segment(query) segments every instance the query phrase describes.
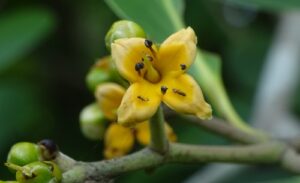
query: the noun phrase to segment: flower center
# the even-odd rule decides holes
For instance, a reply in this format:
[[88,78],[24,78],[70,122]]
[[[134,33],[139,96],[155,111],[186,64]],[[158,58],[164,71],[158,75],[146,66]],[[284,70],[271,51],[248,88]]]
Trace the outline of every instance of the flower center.
[[141,62],[139,62],[135,65],[135,69],[139,74],[140,75],[150,82],[152,83],[156,83],[160,81],[161,77],[159,72],[155,68],[152,63],[157,59],[156,56],[156,52],[152,47],[153,43],[149,40],[145,40],[144,45],[151,51],[154,58],[152,56],[148,55],[146,55],[141,58]]

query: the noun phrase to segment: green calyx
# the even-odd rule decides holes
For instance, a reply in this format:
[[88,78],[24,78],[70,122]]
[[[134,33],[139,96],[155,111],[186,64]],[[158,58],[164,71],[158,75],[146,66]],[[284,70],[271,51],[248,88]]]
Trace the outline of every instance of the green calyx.
[[107,33],[105,37],[105,43],[108,50],[112,49],[111,48],[111,43],[115,42],[114,41],[114,40],[122,38],[139,37],[144,38],[146,37],[146,33],[144,32],[143,28],[134,22],[126,20],[120,20],[122,21],[118,21],[113,24]]
[[80,115],[80,122],[81,130],[84,136],[89,139],[92,140],[100,140],[103,138],[105,130],[105,126],[106,120],[98,105],[96,103],[92,103],[84,108],[81,112]]
[[35,162],[28,164],[24,166],[19,166],[14,164],[8,163],[6,163],[6,166],[17,171],[16,174],[16,180],[20,183],[49,183],[49,182],[53,183],[57,183],[61,182],[62,176],[62,174],[60,170],[56,164],[52,162],[48,161],[43,161],[45,162]]

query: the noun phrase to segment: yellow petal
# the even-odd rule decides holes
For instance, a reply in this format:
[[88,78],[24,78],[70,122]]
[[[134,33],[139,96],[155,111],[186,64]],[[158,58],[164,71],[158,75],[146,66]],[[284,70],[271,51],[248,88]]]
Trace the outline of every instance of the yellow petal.
[[121,103],[121,101],[125,93],[125,89],[119,85],[114,83],[105,83],[98,86],[95,92],[95,96],[97,100],[97,102],[104,115],[106,118],[111,120],[112,121],[116,121],[117,119],[117,110]]
[[[121,38],[123,39],[118,39],[111,45],[112,51],[111,50],[113,60],[120,74],[127,80],[131,82],[134,82],[140,80],[145,71],[145,69],[140,69],[140,73],[137,71],[135,69],[137,63],[141,62],[142,58],[148,55],[153,57],[153,56],[149,48],[146,47],[144,43],[146,39],[140,38]],[[153,44],[153,49],[156,49],[154,45]]]
[[118,123],[125,126],[130,126],[134,125],[139,122],[145,121],[152,117],[157,110],[158,107],[161,101],[161,96],[160,89],[158,85],[154,85],[146,81],[142,81],[142,82],[135,83],[130,86],[127,90],[123,98],[120,106],[118,109]]
[[183,29],[173,34],[164,41],[161,45],[159,49],[158,55],[158,59],[159,61],[154,63],[156,68],[159,70],[162,75],[173,73],[175,74],[180,73],[180,74],[186,71],[193,62],[195,58],[196,54],[196,49],[197,39],[195,34],[192,28],[188,27],[187,29]]
[[[139,143],[145,146],[149,144],[150,144],[150,137],[151,137],[149,121],[144,121],[146,122],[139,123],[139,124],[135,126],[136,132],[136,137]],[[165,122],[165,127],[166,133],[168,140],[172,142],[176,141],[177,138],[173,130],[169,125],[169,124]]]
[[176,78],[168,77],[164,78],[162,82],[164,86],[168,88],[164,95],[162,100],[166,104],[171,108],[176,111],[180,113],[190,114],[197,115],[201,119],[210,119],[212,115],[212,110],[209,104],[205,102],[202,92],[200,88],[193,78],[187,74],[182,74]]
[[112,123],[108,128],[105,134],[105,147],[104,154],[105,158],[109,159],[122,156],[130,152],[134,144],[134,138],[132,130],[133,129],[127,128],[115,123]]

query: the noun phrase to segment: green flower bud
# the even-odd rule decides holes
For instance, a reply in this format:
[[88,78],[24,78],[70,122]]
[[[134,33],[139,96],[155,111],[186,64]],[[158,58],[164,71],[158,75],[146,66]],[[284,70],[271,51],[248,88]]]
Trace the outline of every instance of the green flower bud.
[[21,166],[23,166],[30,163],[41,160],[41,154],[39,149],[37,145],[33,143],[25,142],[19,142],[12,146],[8,154],[7,161],[9,163],[15,164]]
[[96,62],[91,68],[86,77],[86,83],[89,89],[93,92],[94,92],[98,85],[108,82],[114,82],[127,86],[127,84],[125,80],[121,77],[119,73],[113,65],[112,61],[110,56],[107,56],[97,60]]
[[85,137],[92,140],[99,140],[103,139],[105,128],[105,124],[106,120],[98,105],[95,103],[94,103],[87,106],[81,111],[80,116],[80,122],[81,130]]
[[105,37],[105,43],[108,50],[112,49],[111,48],[111,43],[115,42],[114,41],[114,40],[122,38],[138,37],[145,38],[146,36],[146,35],[144,31],[141,26],[140,26],[134,22],[126,20],[120,20],[122,21],[118,21],[113,24],[107,33]]
[[86,77],[86,82],[89,89],[93,92],[94,92],[97,86],[102,83],[110,81],[110,70],[112,69],[110,65],[111,64],[110,61],[111,57],[109,55],[98,60],[92,68],[91,68]]
[[54,183],[58,183],[60,182],[62,178],[62,174],[58,167],[55,163],[46,161],[44,162],[34,162],[26,165],[22,167],[17,165],[7,163],[6,165],[11,168],[17,170],[16,176],[16,180],[20,183],[50,183],[48,182]]

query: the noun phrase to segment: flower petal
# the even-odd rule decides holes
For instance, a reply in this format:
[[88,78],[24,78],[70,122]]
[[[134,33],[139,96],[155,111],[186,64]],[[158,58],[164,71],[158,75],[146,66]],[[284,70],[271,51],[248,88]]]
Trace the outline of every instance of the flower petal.
[[121,103],[121,101],[125,93],[125,89],[119,85],[114,83],[105,83],[100,85],[99,85],[96,90],[95,95],[98,104],[103,113],[106,118],[112,121],[116,121],[117,119],[117,110]]
[[[140,123],[135,126],[136,132],[136,137],[139,143],[145,146],[149,144],[150,144],[150,139],[151,135],[150,130],[149,121],[144,121],[146,122]],[[177,138],[172,128],[169,124],[165,122],[165,127],[166,133],[168,140],[172,142],[176,141]]]
[[118,110],[118,123],[125,126],[131,126],[139,122],[145,121],[152,117],[157,110],[158,107],[161,101],[161,97],[160,88],[157,86],[147,82],[148,81],[143,81],[141,82],[135,83],[130,86],[127,90],[123,98],[120,106]]
[[193,78],[187,74],[184,74],[176,78],[169,77],[165,78],[162,82],[167,89],[162,99],[164,103],[168,105],[171,108],[180,113],[191,114],[193,114],[202,119],[210,119],[212,116],[212,111],[211,106],[207,103],[205,101],[202,92],[200,88]]
[[[139,72],[135,69],[137,63],[141,62],[142,58],[148,55],[153,57],[150,49],[145,46],[145,39],[141,38],[124,38],[120,39],[117,39],[111,46],[112,50],[111,51],[113,60],[120,74],[127,80],[131,82],[134,82],[140,80],[145,71],[145,69],[141,69],[139,74]],[[154,44],[152,49],[156,49]]]
[[105,147],[104,154],[105,158],[109,159],[122,156],[128,153],[132,148],[134,144],[134,136],[131,128],[126,128],[118,124],[114,123],[110,125],[106,131],[105,136]]
[[162,75],[166,75],[166,74],[171,72],[175,74],[180,73],[186,72],[186,71],[193,62],[195,58],[196,54],[196,47],[197,39],[195,34],[192,28],[188,27],[189,28],[183,29],[173,34],[164,41],[161,45],[159,49],[158,56],[158,62],[155,62],[155,67],[159,70]]

